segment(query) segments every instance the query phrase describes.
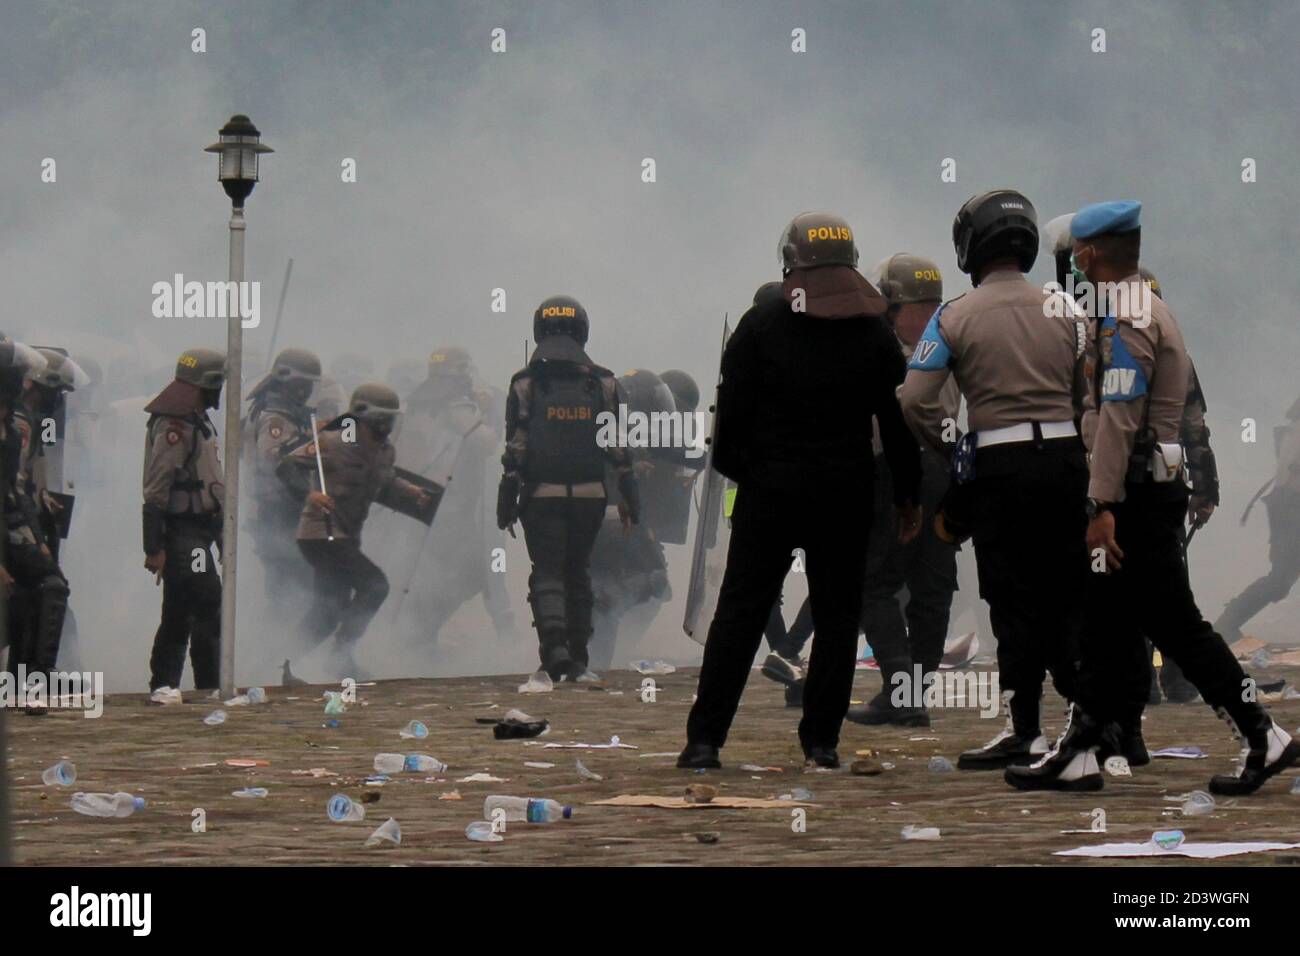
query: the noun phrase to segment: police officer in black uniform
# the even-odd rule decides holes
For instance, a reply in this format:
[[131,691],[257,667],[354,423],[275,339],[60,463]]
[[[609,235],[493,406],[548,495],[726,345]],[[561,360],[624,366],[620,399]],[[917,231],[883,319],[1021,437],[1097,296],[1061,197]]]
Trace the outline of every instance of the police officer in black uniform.
[[876,417],[894,476],[901,535],[910,540],[919,530],[919,451],[902,418],[895,392],[904,372],[904,359],[884,319],[885,301],[856,269],[858,253],[851,229],[842,217],[804,212],[782,232],[779,248],[785,277],[780,293],[756,303],[742,318],[723,353],[713,465],[737,484],[726,570],[706,643],[697,697],[687,723],[687,743],[678,760],[679,768],[716,768],[764,630],[797,546],[804,548],[816,637],[808,666],[799,736],[809,764],[838,767],[837,745],[852,686],[873,490],[872,417]]
[[503,530],[520,520],[533,569],[529,579],[529,600],[538,634],[540,665],[553,681],[588,679],[588,645],[592,632],[593,595],[589,566],[591,551],[606,509],[606,468],[608,463],[621,496],[621,515],[628,527],[640,520],[639,492],[627,449],[602,436],[601,421],[618,415],[619,393],[614,373],[594,363],[585,352],[590,327],[584,307],[571,296],[554,296],[542,302],[534,314],[533,333],[537,345],[527,366],[512,377],[506,404],[504,470],[498,492],[497,521]]

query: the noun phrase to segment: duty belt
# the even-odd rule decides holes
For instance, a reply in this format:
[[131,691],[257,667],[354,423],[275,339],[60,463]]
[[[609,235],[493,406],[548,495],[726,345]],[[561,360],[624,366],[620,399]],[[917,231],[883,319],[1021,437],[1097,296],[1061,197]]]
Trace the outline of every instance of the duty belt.
[[981,449],[1002,444],[1071,437],[1078,434],[1075,424],[1072,420],[1058,422],[1027,422],[995,429],[977,431],[977,448]]
[[564,497],[597,499],[606,497],[604,483],[597,481],[567,484],[555,483],[540,483],[532,490],[531,497],[545,498]]

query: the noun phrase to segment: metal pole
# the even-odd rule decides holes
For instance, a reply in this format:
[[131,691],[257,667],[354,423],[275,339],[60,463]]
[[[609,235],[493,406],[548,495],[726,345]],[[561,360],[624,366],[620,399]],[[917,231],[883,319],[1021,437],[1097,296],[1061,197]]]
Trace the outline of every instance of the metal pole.
[[[223,510],[221,645],[220,690],[225,699],[235,694],[235,653],[238,514],[241,438],[240,415],[242,403],[242,326],[239,308],[233,308],[228,319],[227,348],[226,407],[224,445],[225,494]],[[244,249],[245,223],[242,207],[232,207],[230,226],[229,277],[232,284],[242,282],[244,278]]]

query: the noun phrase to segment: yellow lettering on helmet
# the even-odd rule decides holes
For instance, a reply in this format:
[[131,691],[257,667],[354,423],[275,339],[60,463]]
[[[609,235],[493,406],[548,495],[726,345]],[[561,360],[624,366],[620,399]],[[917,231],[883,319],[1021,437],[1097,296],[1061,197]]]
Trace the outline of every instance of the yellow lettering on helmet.
[[198,360],[191,355],[185,354],[180,357],[179,364],[192,368],[198,366]]
[[852,231],[846,226],[835,226],[831,227],[823,226],[821,227],[808,227],[807,232],[807,241],[829,240],[852,241]]
[[446,361],[446,355],[442,353],[433,353],[430,357],[430,362],[436,363],[440,363]]
[[585,406],[573,406],[567,407],[549,406],[546,411],[546,420],[571,421],[589,421],[592,416],[592,410]]
[[542,315],[544,318],[551,317],[574,317],[577,311],[572,307],[559,307],[553,306],[542,309]]
[[923,270],[914,270],[914,279],[920,280],[937,281],[941,281],[941,275],[938,270],[927,269]]

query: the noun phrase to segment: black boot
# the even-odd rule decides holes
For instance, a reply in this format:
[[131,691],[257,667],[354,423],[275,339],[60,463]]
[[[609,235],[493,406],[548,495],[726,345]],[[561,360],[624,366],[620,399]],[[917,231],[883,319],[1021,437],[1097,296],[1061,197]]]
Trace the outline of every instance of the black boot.
[[1007,713],[1007,723],[1005,729],[982,747],[960,753],[957,767],[964,770],[992,770],[1014,765],[1028,764],[1046,755],[1050,748],[1046,739],[1041,732],[1039,721],[1039,702],[1037,698],[1013,691],[1007,691],[1002,694],[1004,708]]
[[804,695],[805,681],[801,680],[785,686],[785,706],[788,708],[802,708],[804,701]]
[[805,747],[806,766],[812,766],[823,768],[835,769],[840,767],[840,761],[837,751],[834,747],[816,746]]
[[702,743],[688,743],[677,759],[676,766],[682,769],[721,769],[719,748],[710,744]]
[[1253,702],[1237,702],[1230,706],[1217,708],[1216,712],[1228,723],[1233,732],[1244,744],[1240,759],[1241,765],[1236,773],[1215,775],[1208,784],[1210,792],[1217,795],[1237,796],[1253,794],[1271,777],[1300,761],[1300,742],[1293,740],[1288,733],[1274,722],[1263,707]]
[[1075,704],[1071,708],[1066,729],[1049,755],[1029,766],[1008,766],[1004,772],[1004,778],[1009,785],[1020,790],[1097,791],[1103,789],[1104,783],[1095,752],[1101,741],[1104,728]]
[[1149,765],[1151,759],[1142,736],[1141,721],[1141,714],[1112,721],[1105,729],[1097,754],[1098,761],[1103,764],[1110,756],[1123,756],[1131,768]]

